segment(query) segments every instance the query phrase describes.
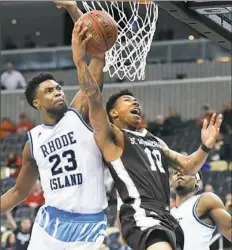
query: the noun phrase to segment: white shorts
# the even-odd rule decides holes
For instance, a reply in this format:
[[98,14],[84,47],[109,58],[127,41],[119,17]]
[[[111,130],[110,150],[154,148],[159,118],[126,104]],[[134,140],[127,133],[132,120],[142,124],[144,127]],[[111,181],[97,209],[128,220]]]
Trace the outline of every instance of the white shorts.
[[107,226],[106,217],[103,212],[96,214],[78,214],[66,212],[52,207],[42,207],[39,211],[34,224],[28,250],[94,250],[98,250],[103,242]]

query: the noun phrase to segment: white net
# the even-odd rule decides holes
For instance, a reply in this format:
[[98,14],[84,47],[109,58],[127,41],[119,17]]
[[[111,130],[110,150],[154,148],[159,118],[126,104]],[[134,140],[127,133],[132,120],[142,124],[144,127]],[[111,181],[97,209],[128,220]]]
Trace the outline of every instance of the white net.
[[87,11],[96,10],[94,9],[107,11],[118,23],[118,38],[113,48],[106,53],[106,64],[104,71],[109,73],[111,77],[116,77],[122,80],[125,79],[132,81],[145,79],[145,71],[147,55],[150,49],[156,28],[156,24],[158,17],[158,7],[153,1],[120,1],[112,0],[110,1],[82,1],[84,7]]

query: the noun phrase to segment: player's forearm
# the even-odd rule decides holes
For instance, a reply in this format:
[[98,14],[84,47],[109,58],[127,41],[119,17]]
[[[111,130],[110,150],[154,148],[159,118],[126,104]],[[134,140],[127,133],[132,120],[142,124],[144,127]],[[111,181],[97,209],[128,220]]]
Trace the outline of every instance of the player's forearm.
[[193,175],[197,173],[201,168],[208,156],[208,154],[203,151],[200,146],[200,148],[197,151],[190,155],[189,156],[183,155],[169,149],[163,149],[164,153],[167,157],[169,161],[169,166],[177,170],[178,171],[188,175]]
[[1,206],[1,214],[2,214],[10,210],[22,202],[28,195],[29,194],[23,194],[16,189],[16,187],[12,187],[8,192],[1,196],[1,202],[0,200]]
[[104,78],[104,74],[103,70],[105,65],[105,56],[103,55],[95,55],[91,56],[90,54],[91,60],[91,61],[88,68],[93,78],[97,83],[100,90],[102,93],[103,88]]
[[78,78],[80,86],[80,88],[87,97],[88,99],[88,101],[93,102],[96,100],[99,95],[101,95],[100,90],[96,82],[93,78],[84,60],[82,60],[75,66],[77,66],[78,74]]
[[232,242],[232,227],[231,229],[232,223],[230,223],[230,228],[224,231],[220,231],[220,234],[221,232],[224,236],[225,237],[231,242]]
[[224,216],[220,218],[221,220],[218,224],[218,228],[220,233],[230,241],[232,241],[232,217],[226,210],[224,213]]
[[193,175],[200,171],[200,170],[202,166],[205,162],[208,156],[208,153],[204,152],[201,148],[200,146],[199,149],[192,154],[188,156],[186,165],[183,165],[183,169],[186,174]]
[[78,21],[77,20],[83,15],[83,12],[78,8],[76,4],[73,4],[73,5],[66,8],[67,11],[71,17],[74,23]]

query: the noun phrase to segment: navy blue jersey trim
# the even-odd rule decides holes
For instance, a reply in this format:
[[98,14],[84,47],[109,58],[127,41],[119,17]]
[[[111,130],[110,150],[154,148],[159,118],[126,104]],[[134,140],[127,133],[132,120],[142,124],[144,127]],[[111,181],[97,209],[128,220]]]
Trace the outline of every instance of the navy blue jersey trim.
[[200,196],[195,203],[193,207],[193,210],[192,210],[194,218],[201,224],[204,226],[205,226],[211,229],[215,229],[216,227],[217,226],[210,225],[205,223],[201,220],[200,219],[197,215],[196,209],[199,202],[201,198],[201,196]]
[[30,132],[27,132],[29,145],[30,147],[30,151],[32,159],[34,159],[35,161],[33,149],[33,144],[32,137]]

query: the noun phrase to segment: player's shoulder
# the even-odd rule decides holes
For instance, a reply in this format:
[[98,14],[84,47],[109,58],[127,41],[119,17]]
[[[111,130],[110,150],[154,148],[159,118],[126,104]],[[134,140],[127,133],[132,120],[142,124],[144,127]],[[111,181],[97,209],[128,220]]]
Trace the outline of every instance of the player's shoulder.
[[86,128],[92,132],[93,130],[89,124],[86,120],[78,110],[72,107],[69,107],[65,115],[62,119],[68,120],[69,123],[71,118],[72,122],[74,121],[73,118],[78,118],[76,119],[75,120],[83,124]]
[[38,125],[34,127],[28,131],[28,134],[31,134],[38,131],[43,129],[43,124],[39,124],[41,125]]
[[198,205],[198,206],[205,207],[207,209],[209,209],[215,206],[224,206],[223,202],[222,201],[219,197],[219,196],[212,192],[206,192],[201,195],[200,194],[200,199]]

